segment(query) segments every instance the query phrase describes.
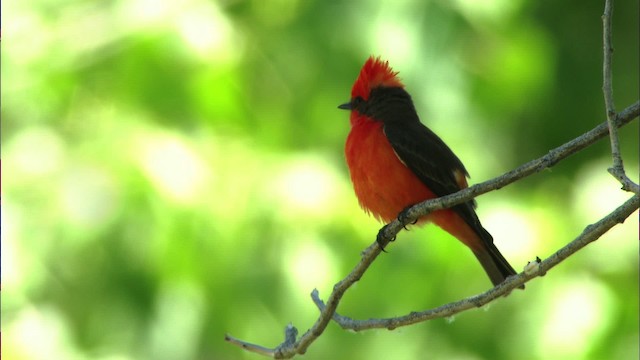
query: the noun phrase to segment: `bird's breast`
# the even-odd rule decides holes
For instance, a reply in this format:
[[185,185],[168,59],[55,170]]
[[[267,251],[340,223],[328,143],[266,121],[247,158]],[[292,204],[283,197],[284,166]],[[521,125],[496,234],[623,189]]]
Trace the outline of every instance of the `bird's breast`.
[[358,121],[352,122],[352,128],[347,138],[345,150],[346,158],[355,192],[361,206],[378,219],[385,222],[389,222],[396,218],[399,212],[407,207],[435,196],[399,158],[386,137],[383,130],[383,123],[364,117]]

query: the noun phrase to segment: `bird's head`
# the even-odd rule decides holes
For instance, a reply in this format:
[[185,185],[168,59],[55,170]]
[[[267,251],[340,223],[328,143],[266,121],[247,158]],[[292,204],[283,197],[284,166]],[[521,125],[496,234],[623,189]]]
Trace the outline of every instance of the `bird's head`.
[[[387,61],[384,61],[377,57],[370,56],[363,66],[353,86],[351,93],[351,98],[349,102],[337,107],[346,110],[353,110],[352,119],[358,113],[372,116],[378,120],[382,121],[395,119],[394,114],[401,114],[408,110],[414,111],[411,102],[410,97],[404,89],[404,86],[397,75],[398,73],[392,70]],[[397,102],[396,99],[401,99],[401,102]]]
[[369,99],[372,90],[382,87],[390,87],[405,88],[397,76],[398,73],[393,71],[389,66],[388,61],[384,61],[377,57],[370,56],[363,66],[357,79],[352,88],[350,102],[339,106],[339,108],[347,110],[353,109],[357,102],[366,101]]

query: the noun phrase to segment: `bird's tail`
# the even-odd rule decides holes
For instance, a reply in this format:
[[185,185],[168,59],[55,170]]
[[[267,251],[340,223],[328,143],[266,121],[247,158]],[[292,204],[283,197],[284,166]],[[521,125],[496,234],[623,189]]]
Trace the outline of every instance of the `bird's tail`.
[[453,210],[446,210],[434,212],[430,216],[430,220],[458,239],[471,249],[494,285],[500,284],[508,277],[516,274],[516,272],[493,243],[493,238],[490,234],[481,224],[470,203],[458,207]]
[[[509,276],[516,275],[516,272],[493,243],[493,238],[483,227],[481,236],[483,241],[482,242],[484,246],[480,248],[475,248],[471,250],[479,261],[492,282],[495,286],[501,283]],[[523,290],[524,286],[521,287]]]

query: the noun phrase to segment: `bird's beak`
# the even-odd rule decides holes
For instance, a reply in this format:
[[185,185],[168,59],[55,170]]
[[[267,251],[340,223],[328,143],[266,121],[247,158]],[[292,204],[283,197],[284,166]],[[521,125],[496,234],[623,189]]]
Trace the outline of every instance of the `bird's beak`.
[[352,104],[351,102],[347,102],[349,103],[342,104],[338,106],[339,109],[348,110],[352,110]]

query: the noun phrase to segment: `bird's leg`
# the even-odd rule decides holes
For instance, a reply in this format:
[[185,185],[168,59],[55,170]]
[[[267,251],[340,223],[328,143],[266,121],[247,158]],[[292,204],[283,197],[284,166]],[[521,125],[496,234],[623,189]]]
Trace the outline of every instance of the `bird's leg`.
[[416,218],[413,222],[409,223],[408,220],[409,216],[408,215],[409,211],[413,206],[414,205],[410,205],[406,207],[398,214],[397,220],[403,225],[403,226],[405,230],[408,230],[406,226],[408,225],[412,225],[416,224],[418,220]]

